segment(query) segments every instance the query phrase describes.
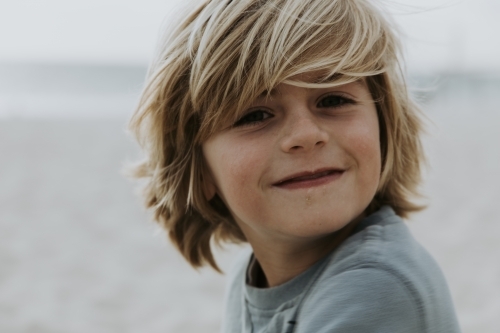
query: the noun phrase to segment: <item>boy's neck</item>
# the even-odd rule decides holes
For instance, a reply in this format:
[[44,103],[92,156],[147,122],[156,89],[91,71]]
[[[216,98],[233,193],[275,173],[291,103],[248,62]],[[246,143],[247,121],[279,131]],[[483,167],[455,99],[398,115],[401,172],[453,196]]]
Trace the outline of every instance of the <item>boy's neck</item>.
[[[298,244],[295,242],[291,243],[287,242],[256,242],[249,239],[254,251],[255,258],[264,274],[264,279],[261,279],[256,287],[262,288],[278,286],[292,279],[305,271],[340,245],[344,240],[350,236],[360,219],[357,219],[340,230],[322,238],[311,241]],[[252,266],[257,268],[257,265]]]

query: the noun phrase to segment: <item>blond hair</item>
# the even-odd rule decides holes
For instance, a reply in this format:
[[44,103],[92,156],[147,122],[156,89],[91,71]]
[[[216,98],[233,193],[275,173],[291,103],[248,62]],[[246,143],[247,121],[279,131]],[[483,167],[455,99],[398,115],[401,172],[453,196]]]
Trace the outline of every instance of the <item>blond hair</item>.
[[[410,99],[400,67],[400,47],[392,25],[382,11],[367,0],[211,0],[204,3],[186,17],[166,36],[152,65],[137,109],[130,122],[130,128],[146,153],[146,160],[134,169],[136,177],[145,177],[147,181],[144,191],[147,206],[153,210],[155,219],[168,230],[169,236],[185,258],[196,268],[206,263],[218,270],[211,249],[211,240],[241,242],[246,238],[234,221],[228,209],[217,195],[209,202],[202,191],[206,169],[201,151],[201,144],[220,129],[222,125],[236,121],[239,112],[260,94],[283,82],[306,87],[320,87],[340,85],[364,78],[376,104],[379,119],[382,168],[380,186],[367,212],[371,212],[386,204],[392,206],[396,213],[403,217],[422,208],[412,201],[417,192],[423,156],[419,137],[421,126],[416,105]],[[308,72],[325,73],[313,82],[300,82],[292,78]]]

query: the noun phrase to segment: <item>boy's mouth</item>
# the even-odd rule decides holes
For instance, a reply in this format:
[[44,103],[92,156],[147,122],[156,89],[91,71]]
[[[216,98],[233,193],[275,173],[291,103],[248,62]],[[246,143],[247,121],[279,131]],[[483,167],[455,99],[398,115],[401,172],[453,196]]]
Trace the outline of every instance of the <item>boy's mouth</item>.
[[288,176],[272,185],[275,186],[285,188],[296,188],[309,187],[323,184],[330,181],[335,179],[341,176],[345,170],[339,169],[320,169],[320,170],[309,172],[302,172]]

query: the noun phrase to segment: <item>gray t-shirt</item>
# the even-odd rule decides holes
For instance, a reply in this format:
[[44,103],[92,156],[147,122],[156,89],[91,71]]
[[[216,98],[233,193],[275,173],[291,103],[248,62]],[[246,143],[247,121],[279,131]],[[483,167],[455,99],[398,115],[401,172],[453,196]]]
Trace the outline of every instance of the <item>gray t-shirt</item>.
[[258,289],[247,284],[247,268],[251,257],[247,256],[236,267],[230,276],[226,299],[226,307],[222,330],[225,333],[356,333],[371,332],[391,333],[408,332],[423,333],[460,332],[452,301],[443,274],[434,260],[415,240],[402,220],[390,207],[386,206],[359,222],[353,234],[331,253],[295,278],[277,287]]

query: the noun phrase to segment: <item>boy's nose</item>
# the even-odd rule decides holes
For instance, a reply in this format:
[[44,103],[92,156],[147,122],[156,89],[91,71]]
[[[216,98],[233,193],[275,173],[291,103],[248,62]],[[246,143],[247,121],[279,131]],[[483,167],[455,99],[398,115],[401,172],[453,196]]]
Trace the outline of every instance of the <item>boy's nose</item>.
[[285,124],[286,127],[284,136],[281,143],[281,147],[284,152],[291,153],[311,150],[317,147],[321,147],[327,143],[329,139],[328,133],[322,129],[319,123],[319,119],[317,119],[310,113],[303,113],[304,114],[295,116]]

